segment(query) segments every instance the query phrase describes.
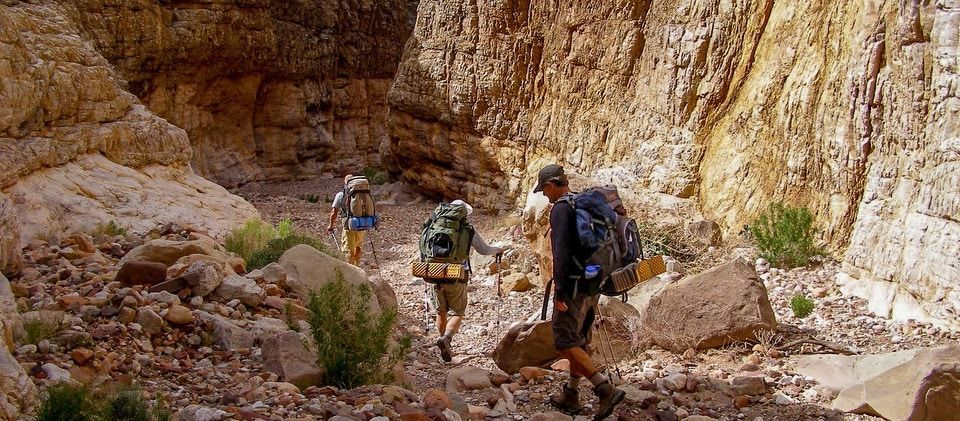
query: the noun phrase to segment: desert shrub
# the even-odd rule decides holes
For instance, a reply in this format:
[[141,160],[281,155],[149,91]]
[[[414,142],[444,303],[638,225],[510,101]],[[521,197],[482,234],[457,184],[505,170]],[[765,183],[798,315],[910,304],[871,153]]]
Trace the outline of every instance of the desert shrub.
[[23,326],[26,342],[30,344],[36,345],[41,341],[53,337],[59,329],[59,321],[53,320],[43,317],[39,317],[39,318],[27,320],[23,322]]
[[249,263],[250,257],[258,250],[264,247],[268,242],[276,237],[276,230],[270,224],[258,219],[251,219],[240,227],[233,230],[226,236],[224,245],[227,250],[235,253]]
[[371,166],[369,166],[363,169],[362,174],[364,176],[368,179],[371,184],[376,185],[381,185],[390,182],[390,177],[388,173],[378,168]]
[[49,420],[64,421],[108,421],[168,421],[171,417],[169,411],[158,407],[152,409],[148,403],[143,399],[139,391],[129,390],[109,394],[103,393],[96,393],[87,387],[61,383],[47,389],[43,396],[38,414],[38,420],[43,421]]
[[326,245],[318,238],[304,234],[296,233],[279,238],[275,238],[271,240],[262,248],[253,253],[247,261],[247,268],[251,270],[261,268],[271,263],[275,262],[289,249],[301,244],[306,244],[326,254],[333,256],[338,256],[338,253],[330,251]]
[[73,421],[100,420],[102,409],[96,404],[96,400],[90,390],[84,386],[76,386],[64,383],[60,383],[46,389],[43,395],[37,415],[38,421]]
[[814,306],[814,302],[808,298],[803,295],[797,294],[791,299],[790,303],[790,307],[796,317],[802,319],[808,316],[813,312]]
[[286,238],[294,233],[294,228],[292,220],[288,219],[282,219],[277,225],[275,229],[276,231],[276,238]]
[[105,224],[100,224],[96,225],[92,234],[95,236],[102,235],[110,237],[121,236],[125,236],[127,232],[127,228],[121,225],[115,221],[111,221]]
[[762,257],[770,261],[773,266],[784,268],[789,268],[807,265],[811,257],[820,254],[821,250],[816,244],[816,231],[814,227],[814,217],[808,209],[801,207],[793,207],[779,202],[774,203],[749,226],[750,233],[756,241]]
[[334,280],[325,284],[311,296],[307,308],[311,312],[308,320],[318,355],[318,362],[325,371],[325,383],[347,389],[369,384],[393,381],[393,369],[411,347],[411,338],[407,335],[394,343],[392,336],[396,322],[396,311],[384,311],[379,314],[372,314],[366,304],[373,296],[372,288],[367,285],[354,286],[346,282],[339,271]]

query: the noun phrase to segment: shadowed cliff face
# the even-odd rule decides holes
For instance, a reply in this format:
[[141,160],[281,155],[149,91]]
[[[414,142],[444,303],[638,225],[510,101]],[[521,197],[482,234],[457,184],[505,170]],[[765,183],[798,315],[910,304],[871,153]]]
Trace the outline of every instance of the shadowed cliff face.
[[230,187],[250,181],[289,179],[315,175],[322,171],[341,171],[379,164],[380,148],[386,140],[386,94],[410,28],[406,0],[368,1],[269,1],[265,0],[196,2],[75,0],[67,2],[71,17],[127,82],[128,89],[139,97],[150,110],[186,131],[194,151],[192,163],[199,174]]
[[775,199],[805,205],[816,213],[825,237],[845,263],[850,285],[883,303],[875,311],[896,317],[955,319],[960,310],[960,192],[960,186],[958,39],[960,1],[942,0],[923,3],[879,1],[866,4],[823,1],[800,3],[747,0],[729,2],[683,1],[541,2],[521,1],[454,3],[421,1],[415,30],[407,45],[389,96],[391,153],[406,178],[437,194],[463,197],[494,208],[509,209],[525,192],[539,167],[554,160],[589,176],[616,180],[621,186],[696,199],[705,215],[719,221],[728,232],[737,232]]

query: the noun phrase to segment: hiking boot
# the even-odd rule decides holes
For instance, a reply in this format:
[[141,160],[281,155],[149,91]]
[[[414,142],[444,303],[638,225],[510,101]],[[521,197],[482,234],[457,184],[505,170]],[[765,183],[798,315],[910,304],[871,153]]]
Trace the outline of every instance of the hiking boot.
[[562,389],[559,393],[550,396],[550,403],[561,411],[568,415],[574,416],[579,414],[583,409],[579,401],[579,392],[564,385]]
[[440,351],[441,357],[444,362],[452,362],[451,339],[448,337],[442,337],[437,340],[436,344]]
[[626,394],[623,390],[616,388],[608,381],[599,385],[594,388],[594,393],[598,396],[599,400],[597,407],[597,412],[594,417],[594,421],[599,421],[604,419],[612,414],[616,406],[624,400]]

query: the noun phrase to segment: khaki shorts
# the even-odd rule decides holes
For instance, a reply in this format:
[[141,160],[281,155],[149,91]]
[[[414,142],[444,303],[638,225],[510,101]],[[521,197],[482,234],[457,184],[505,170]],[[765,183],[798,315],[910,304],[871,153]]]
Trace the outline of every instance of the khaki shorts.
[[358,231],[342,230],[342,244],[344,251],[349,258],[351,264],[358,265],[359,261],[360,249],[362,248],[362,244],[365,237],[365,231]]
[[435,285],[435,291],[437,298],[439,314],[447,314],[451,312],[456,316],[464,317],[467,304],[467,287],[466,283],[456,282],[454,283],[444,283]]

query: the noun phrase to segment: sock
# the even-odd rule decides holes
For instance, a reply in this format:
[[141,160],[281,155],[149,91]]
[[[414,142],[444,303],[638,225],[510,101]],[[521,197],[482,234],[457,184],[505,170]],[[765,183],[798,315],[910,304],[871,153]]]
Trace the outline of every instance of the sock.
[[579,388],[582,377],[576,376],[570,376],[568,380],[567,387],[572,390],[578,390]]
[[609,381],[609,379],[604,375],[600,372],[599,371],[590,376],[589,380],[594,387],[598,386],[604,383]]
[[447,332],[442,335],[442,339],[449,342],[450,341],[452,340],[453,333]]

